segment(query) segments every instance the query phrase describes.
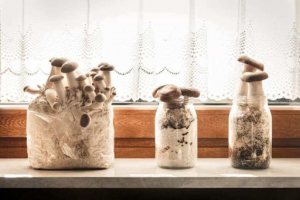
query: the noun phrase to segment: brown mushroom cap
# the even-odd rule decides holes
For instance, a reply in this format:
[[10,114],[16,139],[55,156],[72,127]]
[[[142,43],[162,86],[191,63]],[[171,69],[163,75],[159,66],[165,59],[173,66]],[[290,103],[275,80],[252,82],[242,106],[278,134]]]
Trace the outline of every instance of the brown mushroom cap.
[[180,88],[176,87],[178,86],[172,85],[167,85],[165,86],[159,90],[157,92],[159,96],[161,101],[166,102],[167,102],[171,101],[180,97],[182,93],[181,92]]
[[27,92],[25,91],[31,86],[26,86],[23,88],[23,92]]
[[75,71],[78,67],[78,63],[73,61],[69,61],[65,63],[64,63],[61,69],[61,72],[64,73],[69,73]]
[[244,82],[251,82],[260,81],[264,80],[268,78],[268,74],[266,72],[262,71],[259,71],[255,72],[246,72],[241,75],[241,80]]
[[63,67],[61,66],[69,60],[66,58],[62,58],[64,57],[60,58],[55,58],[51,61],[51,65],[54,66],[59,67]]
[[158,98],[159,96],[157,93],[157,91],[164,87],[165,86],[167,85],[162,85],[157,88],[152,92],[152,95],[154,98]]
[[100,68],[105,65],[110,65],[108,63],[104,62],[101,63],[96,67]]
[[91,92],[95,90],[95,87],[91,85],[87,85],[84,87],[84,91],[87,92]]
[[87,114],[83,114],[81,117],[80,122],[80,126],[85,128],[86,127],[90,124],[91,120],[90,116]]
[[99,102],[103,102],[107,100],[106,96],[104,94],[100,93],[101,94],[97,94],[95,97],[95,101]]
[[52,75],[49,80],[51,81],[49,82],[55,82],[60,81],[65,77],[62,75]]
[[92,68],[91,71],[92,73],[92,71],[97,73],[101,70],[98,68]]
[[90,77],[90,73],[86,73],[85,75],[86,77]]
[[180,88],[181,91],[183,96],[193,97],[197,97],[196,98],[200,96],[200,91],[198,89],[189,87],[184,87]]
[[[241,56],[238,59],[239,62],[249,65],[258,69],[262,71],[264,70],[264,65],[261,63],[245,55]],[[246,65],[245,67],[247,67]]]
[[92,77],[93,77],[97,75],[97,73],[93,71],[88,74]]
[[86,78],[86,76],[84,75],[79,75],[76,79],[76,81],[84,81]]
[[101,72],[102,71],[112,71],[116,68],[112,65],[104,65],[99,68]]
[[104,77],[102,75],[98,74],[94,77],[94,79],[92,80],[96,81],[100,81],[104,80]]
[[110,91],[110,89],[111,88],[107,87],[106,86],[105,91]]

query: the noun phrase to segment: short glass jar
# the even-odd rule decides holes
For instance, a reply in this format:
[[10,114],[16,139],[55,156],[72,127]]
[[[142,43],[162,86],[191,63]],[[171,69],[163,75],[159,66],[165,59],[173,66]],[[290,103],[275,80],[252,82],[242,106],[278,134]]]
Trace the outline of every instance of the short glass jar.
[[155,122],[155,143],[156,161],[159,167],[166,168],[190,168],[195,166],[197,159],[197,117],[196,112],[193,105],[187,97],[174,100],[170,102],[160,102],[158,109],[156,113]]
[[239,97],[234,99],[232,108],[230,112],[229,121],[229,156],[231,161],[231,165],[236,168],[245,168],[249,169],[262,168],[268,168],[271,162],[272,156],[272,118],[267,99],[265,96],[260,96],[256,97],[254,96],[252,97]]

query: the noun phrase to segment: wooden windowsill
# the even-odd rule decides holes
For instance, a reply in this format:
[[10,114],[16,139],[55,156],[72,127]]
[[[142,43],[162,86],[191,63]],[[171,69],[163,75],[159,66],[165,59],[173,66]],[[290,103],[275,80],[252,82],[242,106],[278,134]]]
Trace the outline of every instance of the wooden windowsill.
[[[115,147],[115,154],[117,158],[153,158],[155,145],[154,138],[154,119],[157,106],[131,106],[114,106]],[[200,158],[223,158],[228,157],[228,117],[231,106],[195,106],[198,118],[198,154]],[[300,158],[300,106],[270,106],[273,120],[273,157],[284,158]],[[6,106],[1,105],[0,108],[0,158],[27,158],[26,137],[26,112],[27,106],[12,105]]]

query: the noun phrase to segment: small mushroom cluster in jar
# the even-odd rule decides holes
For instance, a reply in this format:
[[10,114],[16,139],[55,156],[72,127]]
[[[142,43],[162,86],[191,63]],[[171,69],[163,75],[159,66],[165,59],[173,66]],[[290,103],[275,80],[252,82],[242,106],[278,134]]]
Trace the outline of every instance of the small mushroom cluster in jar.
[[116,96],[116,89],[111,86],[111,72],[115,67],[107,63],[101,63],[86,74],[82,74],[78,69],[78,62],[68,60],[67,58],[60,57],[58,58],[53,58],[49,60],[51,64],[51,72],[44,86],[39,86],[38,84],[39,89],[35,89],[29,86],[24,87],[24,92],[27,92],[31,94],[36,94],[45,95],[47,101],[53,110],[55,112],[59,112],[69,107],[72,113],[77,122],[79,122],[81,127],[88,127],[91,122],[91,118],[88,113],[90,110],[101,110],[104,104],[109,105],[112,103],[114,96]]
[[244,168],[265,168],[269,166],[271,158],[271,115],[267,106],[267,102],[263,88],[262,81],[268,78],[268,74],[264,70],[264,65],[261,63],[247,56],[242,56],[237,59],[238,61],[244,64],[244,69],[240,78],[241,80],[240,85],[234,105],[230,113],[229,130],[229,152],[232,166]]

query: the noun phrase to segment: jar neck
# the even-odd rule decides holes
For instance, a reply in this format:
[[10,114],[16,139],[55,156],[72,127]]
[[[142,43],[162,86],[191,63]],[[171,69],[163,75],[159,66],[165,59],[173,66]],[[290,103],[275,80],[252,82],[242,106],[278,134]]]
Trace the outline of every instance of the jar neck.
[[182,98],[179,98],[169,102],[161,102],[160,100],[160,105],[161,105],[165,108],[174,109],[178,108],[182,108],[188,105],[189,105],[193,104],[190,102],[190,98],[186,97]]
[[236,97],[233,101],[233,104],[238,104],[236,105],[244,104],[260,106],[268,105],[268,101],[266,96],[240,96]]

